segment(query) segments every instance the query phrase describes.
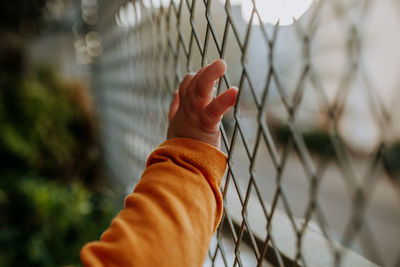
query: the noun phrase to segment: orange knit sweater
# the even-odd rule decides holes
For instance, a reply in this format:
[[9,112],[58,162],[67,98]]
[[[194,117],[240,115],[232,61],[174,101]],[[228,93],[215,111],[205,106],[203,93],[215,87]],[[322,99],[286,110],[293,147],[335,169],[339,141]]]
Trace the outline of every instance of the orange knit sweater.
[[158,266],[202,266],[207,254],[211,238],[220,221],[223,207],[220,187],[226,166],[226,156],[216,148],[203,142],[185,138],[177,138],[168,140],[159,146],[149,157],[142,177],[132,193],[125,199],[125,207],[113,220],[110,227],[102,235],[100,241],[92,242],[85,245],[81,252],[81,260],[85,266]]

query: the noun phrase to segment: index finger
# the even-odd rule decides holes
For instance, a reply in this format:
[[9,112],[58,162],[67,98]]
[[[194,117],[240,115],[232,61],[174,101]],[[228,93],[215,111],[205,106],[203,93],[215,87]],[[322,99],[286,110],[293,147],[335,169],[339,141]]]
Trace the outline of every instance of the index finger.
[[217,59],[202,72],[197,82],[197,86],[196,86],[195,90],[198,96],[203,97],[207,97],[211,92],[214,86],[216,80],[220,78],[225,73],[226,69],[226,63],[225,61],[221,59]]
[[221,77],[225,72],[226,68],[226,64],[224,60],[218,59],[212,63],[212,64],[205,68],[199,76],[197,81],[196,86],[193,91],[189,100],[193,106],[200,109],[209,104],[212,99],[212,91],[214,87],[215,81]]

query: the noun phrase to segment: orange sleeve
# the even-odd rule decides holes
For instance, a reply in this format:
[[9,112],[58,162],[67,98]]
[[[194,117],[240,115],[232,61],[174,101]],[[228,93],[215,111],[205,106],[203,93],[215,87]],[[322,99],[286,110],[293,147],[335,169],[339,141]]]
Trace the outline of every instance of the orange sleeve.
[[196,140],[184,138],[176,138],[168,140],[162,144],[149,156],[144,173],[134,190],[125,200],[125,207],[113,220],[110,227],[102,235],[100,241],[92,242],[85,245],[81,251],[81,261],[86,266],[178,266],[201,266],[205,260],[212,236],[220,221],[223,207],[220,186],[226,167],[226,157],[222,152],[210,145]]

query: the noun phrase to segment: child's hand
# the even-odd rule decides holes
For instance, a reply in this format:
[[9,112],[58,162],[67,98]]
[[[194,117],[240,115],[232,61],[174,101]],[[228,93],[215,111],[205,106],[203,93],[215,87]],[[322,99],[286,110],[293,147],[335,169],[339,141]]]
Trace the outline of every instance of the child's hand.
[[195,75],[186,75],[178,88],[180,93],[176,92],[169,111],[169,118],[170,124],[168,129],[167,138],[183,137],[196,139],[207,143],[219,148],[220,146],[220,135],[219,124],[224,114],[229,108],[235,104],[238,92],[236,88],[231,88],[218,96],[212,100],[212,92],[216,81],[225,73],[226,65],[224,61],[219,59],[215,61],[210,65],[202,67]]

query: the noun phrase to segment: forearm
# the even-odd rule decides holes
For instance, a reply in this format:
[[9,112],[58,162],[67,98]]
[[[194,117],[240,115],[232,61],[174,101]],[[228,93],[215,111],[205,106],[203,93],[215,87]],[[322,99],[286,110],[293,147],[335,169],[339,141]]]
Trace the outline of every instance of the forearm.
[[220,220],[222,212],[222,197],[219,189],[226,165],[226,158],[224,154],[215,148],[204,143],[190,139],[177,138],[166,141],[149,156],[147,167],[133,193],[126,198],[125,207],[113,221],[110,228],[102,235],[101,241],[90,243],[83,248],[81,253],[82,261],[86,266],[201,266],[205,259],[211,238]]

